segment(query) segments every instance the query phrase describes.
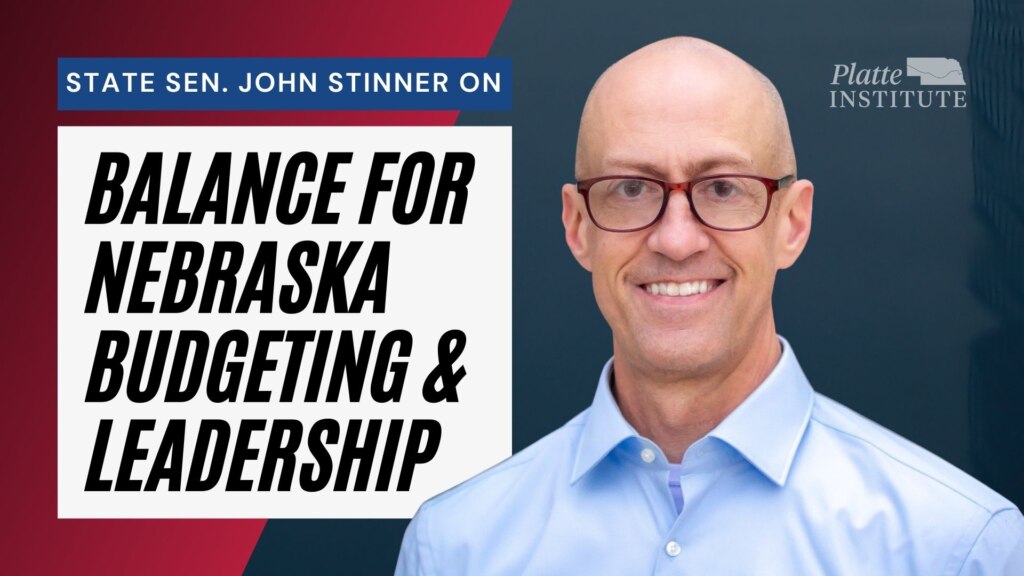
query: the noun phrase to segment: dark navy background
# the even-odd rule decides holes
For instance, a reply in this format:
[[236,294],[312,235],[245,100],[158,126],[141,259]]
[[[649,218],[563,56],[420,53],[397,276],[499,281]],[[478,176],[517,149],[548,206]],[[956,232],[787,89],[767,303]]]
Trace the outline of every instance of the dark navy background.
[[[514,1],[490,54],[513,59],[513,112],[462,113],[459,125],[513,125],[514,149],[514,448],[519,450],[565,422],[590,403],[600,367],[610,354],[610,333],[596,307],[588,277],[565,248],[560,220],[560,185],[573,178],[573,155],[579,113],[590,85],[607,65],[642,45],[670,35],[695,35],[714,41],[742,56],[774,80],[787,106],[801,175],[816,184],[814,224],[809,246],[794,268],[779,275],[774,299],[778,329],[791,342],[814,387],[985,480],[1019,504],[1024,503],[1024,404],[1021,371],[1024,366],[1024,262],[1022,129],[1024,117],[1022,6],[1007,2],[942,0],[895,3],[877,0],[847,3],[730,1],[714,3],[655,1],[641,3]],[[387,574],[392,572],[405,521],[287,521],[269,520],[247,568],[249,574],[304,573]],[[903,67],[908,56],[957,58],[968,78],[968,109],[828,109],[834,64]],[[905,89],[914,89],[918,80],[907,78]]]

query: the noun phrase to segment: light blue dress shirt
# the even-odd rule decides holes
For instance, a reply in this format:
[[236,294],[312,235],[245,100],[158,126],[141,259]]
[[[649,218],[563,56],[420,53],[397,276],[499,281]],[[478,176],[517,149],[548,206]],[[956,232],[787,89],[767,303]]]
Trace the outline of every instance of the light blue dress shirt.
[[789,345],[783,340],[783,357],[765,381],[717,427],[687,450],[681,465],[669,463],[657,444],[639,435],[623,418],[610,389],[611,361],[605,366],[592,406],[558,430],[488,471],[426,502],[407,528],[397,568],[399,576],[442,575],[641,575],[652,574],[735,575],[1024,575],[1024,519],[1012,503],[936,456],[812,390]]

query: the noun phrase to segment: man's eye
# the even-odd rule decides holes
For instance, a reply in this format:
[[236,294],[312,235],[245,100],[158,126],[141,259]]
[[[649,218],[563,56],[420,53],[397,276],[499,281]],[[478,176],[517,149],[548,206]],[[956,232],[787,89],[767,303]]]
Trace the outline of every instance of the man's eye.
[[740,191],[736,184],[734,182],[727,180],[718,180],[710,182],[710,190],[714,198],[723,200],[731,198],[737,195]]
[[626,198],[635,198],[640,196],[646,192],[649,184],[641,180],[621,180],[616,183],[613,190],[617,194]]

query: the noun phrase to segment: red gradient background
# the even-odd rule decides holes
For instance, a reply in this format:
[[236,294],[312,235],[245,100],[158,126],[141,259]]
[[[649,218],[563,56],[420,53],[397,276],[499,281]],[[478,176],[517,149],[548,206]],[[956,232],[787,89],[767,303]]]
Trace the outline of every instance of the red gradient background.
[[0,9],[4,32],[0,37],[7,63],[4,68],[2,120],[3,206],[0,213],[5,271],[0,287],[4,321],[1,337],[4,417],[0,423],[4,453],[2,473],[4,573],[12,574],[94,573],[205,574],[241,573],[264,526],[264,520],[57,520],[56,457],[56,138],[58,125],[445,125],[454,123],[458,112],[214,112],[57,113],[56,103],[57,57],[151,56],[204,57],[484,57],[512,0],[415,2],[411,0],[332,2],[270,2],[263,0],[232,5],[192,0],[156,3],[98,0],[86,3],[4,2]]

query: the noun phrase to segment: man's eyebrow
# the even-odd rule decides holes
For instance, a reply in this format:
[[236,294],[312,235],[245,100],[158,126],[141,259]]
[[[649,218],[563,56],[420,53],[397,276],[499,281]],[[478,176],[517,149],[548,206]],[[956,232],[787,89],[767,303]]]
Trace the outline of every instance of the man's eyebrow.
[[[722,153],[695,160],[691,160],[683,163],[684,173],[691,178],[721,169],[730,169],[753,170],[754,164],[750,158],[739,154],[729,153]],[[606,157],[604,164],[607,170],[625,174],[649,175],[661,178],[666,177],[667,172],[662,164],[652,162],[647,159]]]

